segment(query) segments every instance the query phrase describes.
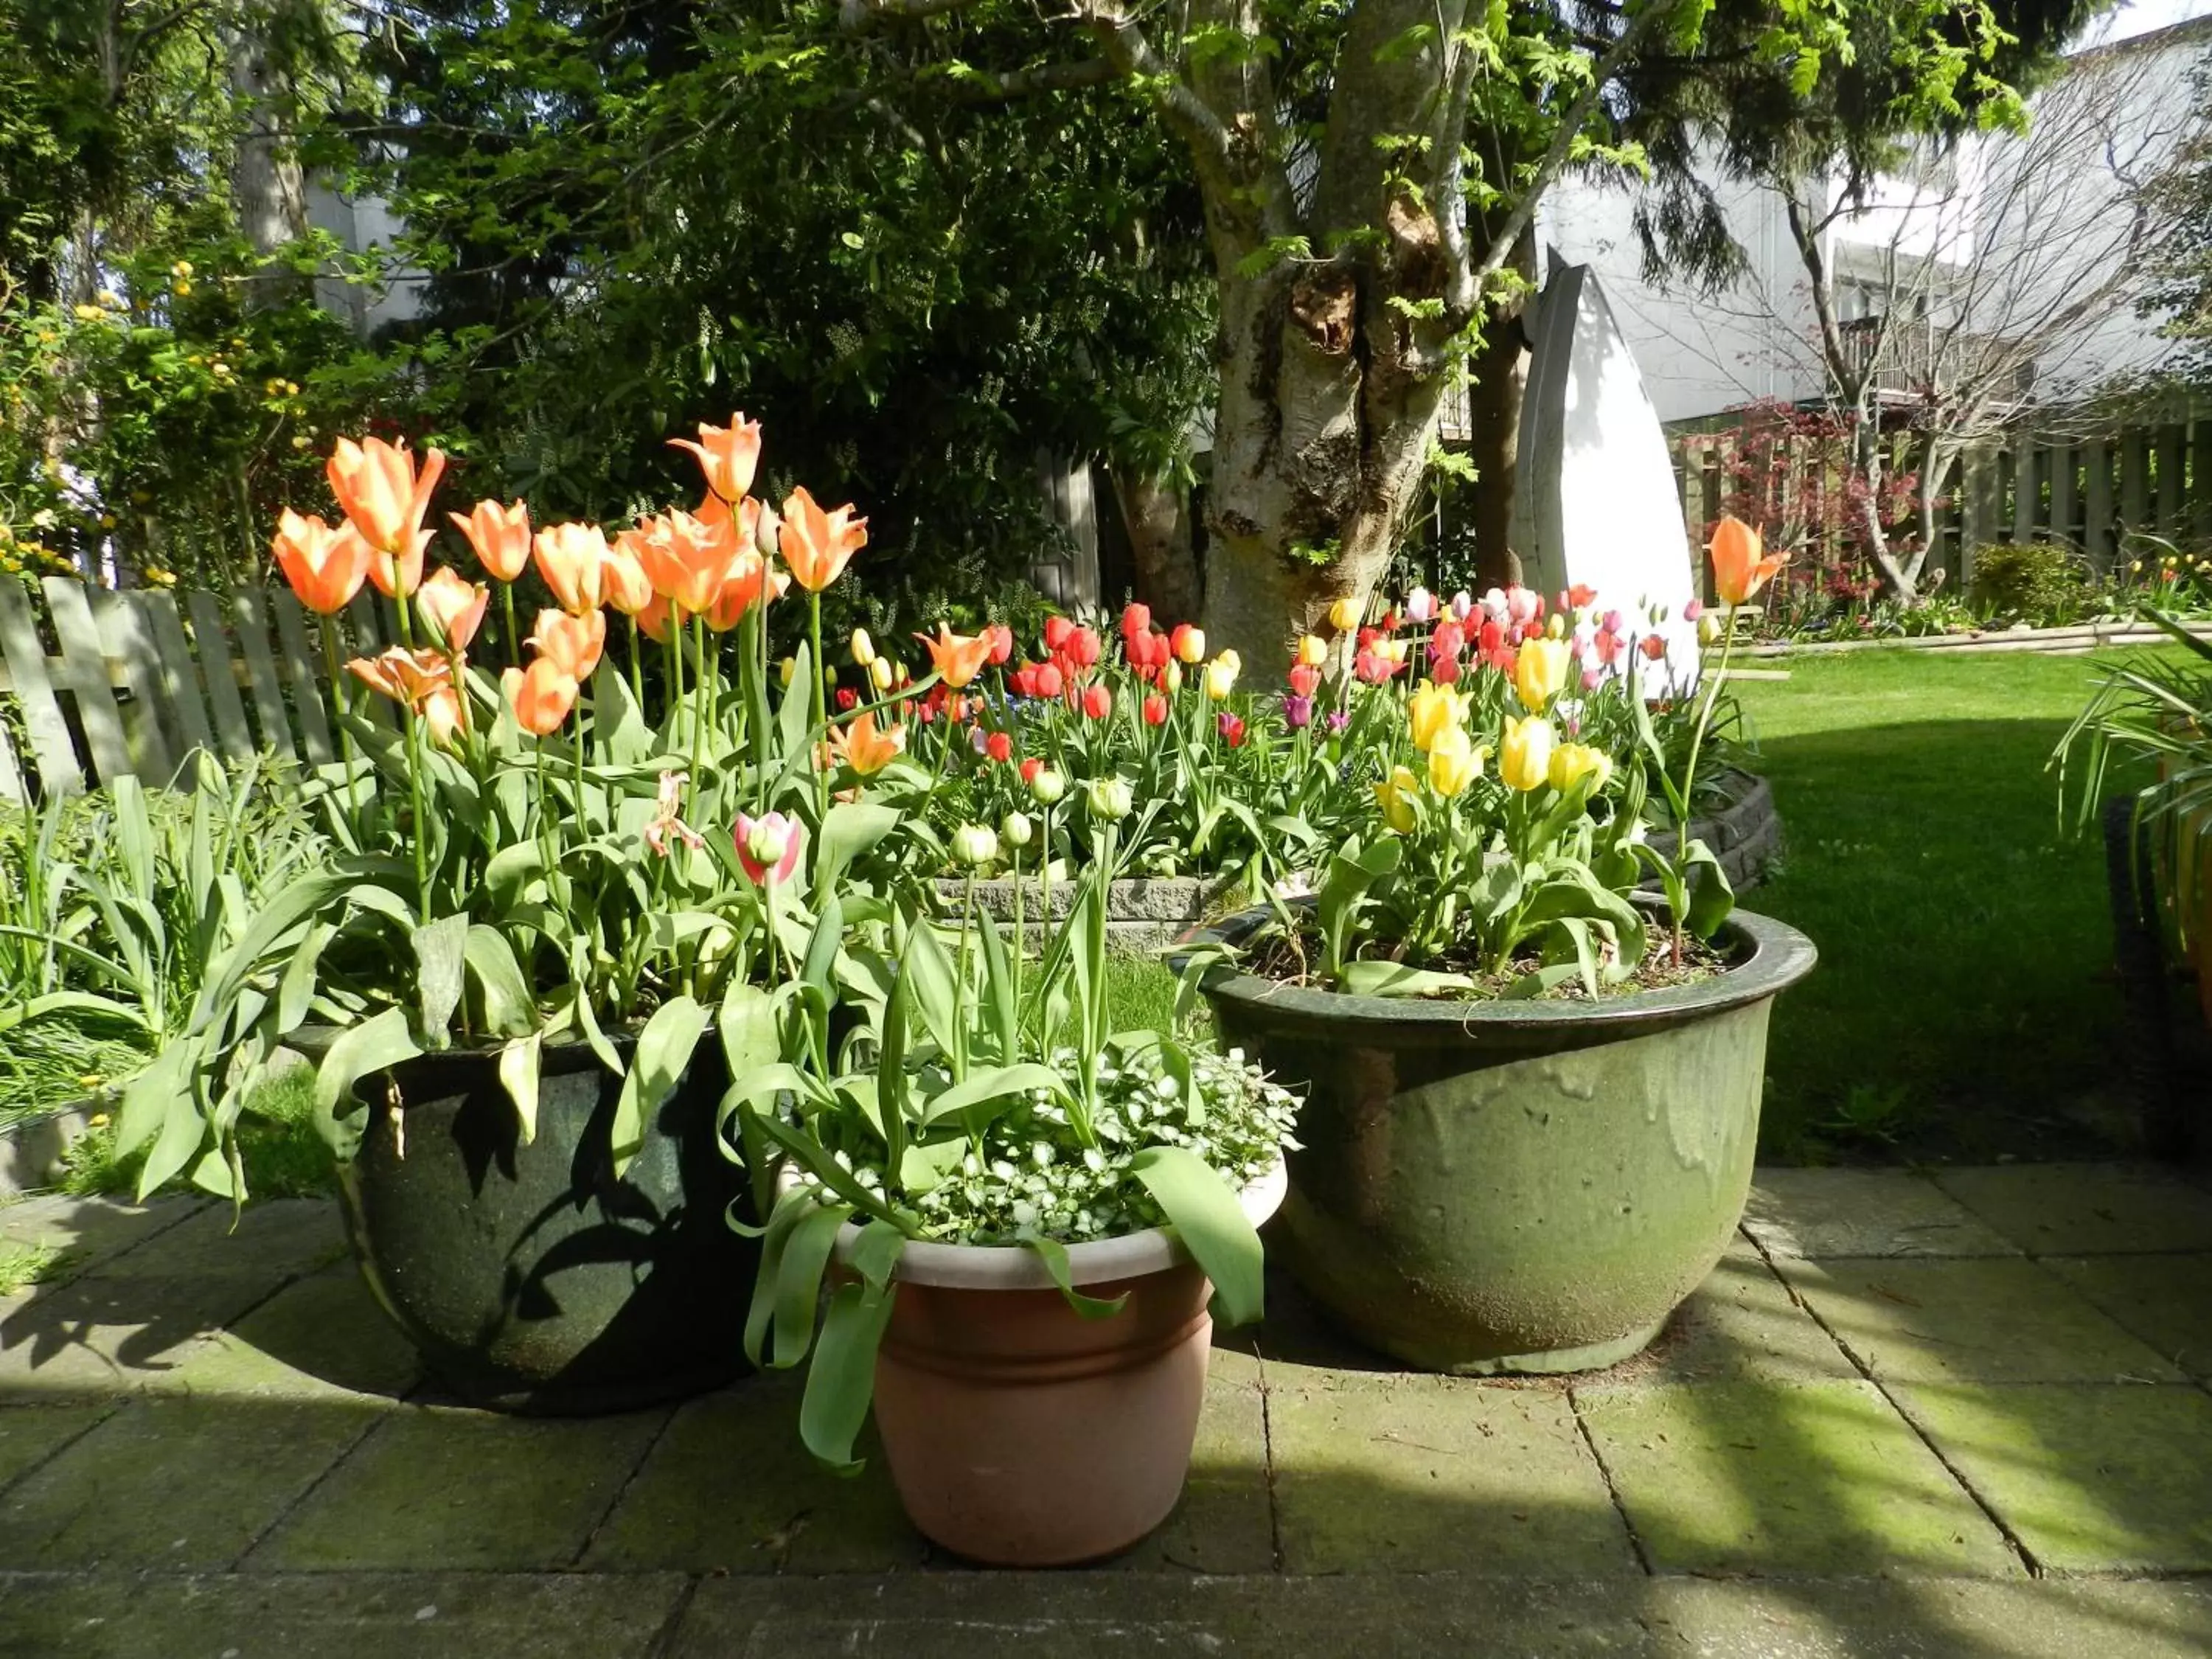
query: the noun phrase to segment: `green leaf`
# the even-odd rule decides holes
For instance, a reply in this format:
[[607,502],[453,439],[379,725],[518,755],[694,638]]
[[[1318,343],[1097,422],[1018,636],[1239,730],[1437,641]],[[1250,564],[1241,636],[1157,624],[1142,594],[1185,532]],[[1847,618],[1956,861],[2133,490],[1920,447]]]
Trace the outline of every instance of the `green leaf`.
[[750,1362],[757,1369],[766,1364],[766,1343],[772,1328],[781,1279],[783,1255],[792,1231],[804,1218],[822,1207],[805,1193],[795,1188],[783,1193],[775,1202],[762,1234],[762,1250],[744,1333],[744,1348]]
[[510,1042],[501,1049],[498,1063],[498,1074],[516,1109],[524,1143],[534,1142],[538,1116],[543,1033],[534,1032]]
[[925,1107],[924,1123],[931,1127],[955,1115],[964,1115],[969,1133],[979,1134],[994,1115],[969,1115],[976,1107],[1042,1088],[1065,1100],[1067,1095],[1066,1082],[1054,1068],[1032,1062],[1024,1062],[975,1073],[931,1097]]
[[673,1091],[689,1067],[708,1017],[707,1010],[694,999],[679,994],[657,1009],[640,1036],[618,1098],[611,1134],[611,1146],[617,1180],[625,1174],[642,1144],[647,1121]]
[[748,983],[732,986],[722,1000],[717,1016],[719,1034],[730,1076],[738,1079],[779,1060],[782,1053],[774,999],[759,987]]
[[500,929],[477,923],[468,927],[463,950],[467,975],[475,981],[485,1032],[494,1035],[517,1036],[532,1030],[538,1022],[535,998],[507,938]]
[[456,913],[416,927],[410,933],[410,943],[416,962],[416,987],[422,1036],[434,1047],[442,1048],[449,1042],[452,1018],[459,1003],[464,984],[464,965],[470,925],[465,913]]
[[1243,1211],[1237,1195],[1218,1171],[1186,1147],[1152,1146],[1138,1152],[1129,1169],[1146,1187],[1215,1288],[1211,1307],[1216,1322],[1231,1328],[1260,1319],[1264,1312],[1263,1250],[1258,1234]]
[[402,1009],[389,1008],[341,1033],[326,1052],[316,1074],[315,1109],[319,1123],[337,1118],[341,1103],[348,1100],[356,1082],[363,1076],[390,1068],[422,1053]]
[[1684,925],[1693,936],[1702,940],[1710,939],[1735,908],[1735,893],[1723,865],[1702,839],[1691,841],[1681,862],[1692,882]]
[[777,1369],[791,1369],[804,1361],[813,1338],[815,1316],[819,1302],[823,1274],[839,1233],[852,1212],[845,1206],[811,1206],[792,1228],[785,1244],[777,1279],[777,1292],[774,1315],[774,1351],[770,1364]]
[[833,890],[851,862],[884,838],[902,822],[899,810],[878,803],[840,802],[831,805],[818,833],[813,890],[817,898]]
[[1073,1310],[1086,1320],[1103,1319],[1118,1314],[1127,1302],[1129,1292],[1110,1299],[1088,1297],[1074,1288],[1067,1249],[1062,1243],[1024,1229],[1019,1236],[1021,1243],[1036,1255]]
[[1415,969],[1394,962],[1360,960],[1346,963],[1339,977],[1339,988],[1347,994],[1383,997],[1432,995],[1445,992],[1468,992],[1475,989],[1475,981],[1463,974]]
[[148,1141],[163,1126],[173,1104],[191,1100],[193,1066],[199,1055],[199,1044],[187,1041],[176,1041],[165,1048],[125,1086],[116,1117],[115,1150],[118,1157],[126,1155]]
[[905,1241],[896,1229],[877,1220],[863,1225],[852,1264],[862,1277],[839,1286],[831,1297],[808,1376],[800,1413],[801,1438],[811,1454],[838,1474],[857,1474],[862,1467],[851,1451],[871,1408],[876,1358],[892,1308],[896,1288],[890,1275]]

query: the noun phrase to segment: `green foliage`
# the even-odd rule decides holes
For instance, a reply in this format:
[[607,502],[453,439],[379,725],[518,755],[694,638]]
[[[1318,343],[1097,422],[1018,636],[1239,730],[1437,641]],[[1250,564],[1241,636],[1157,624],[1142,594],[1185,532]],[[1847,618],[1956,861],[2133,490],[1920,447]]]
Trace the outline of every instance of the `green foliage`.
[[2039,626],[2059,625],[2077,620],[2088,606],[2094,591],[2089,574],[2079,555],[2068,546],[2038,544],[1988,545],[1977,552],[1970,599],[1995,621],[2025,622]]

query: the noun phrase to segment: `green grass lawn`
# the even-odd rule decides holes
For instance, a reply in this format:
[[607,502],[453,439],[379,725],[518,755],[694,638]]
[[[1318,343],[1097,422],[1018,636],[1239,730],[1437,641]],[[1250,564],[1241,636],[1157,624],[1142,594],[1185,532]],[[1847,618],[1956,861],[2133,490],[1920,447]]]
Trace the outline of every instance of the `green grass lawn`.
[[2077,1154],[2124,1145],[2131,1126],[2118,1063],[2118,993],[2110,974],[2111,933],[2100,837],[2061,830],[2048,759],[2057,740],[2118,652],[2073,659],[2024,653],[1960,655],[1894,650],[1787,659],[1788,682],[1747,683],[1741,691],[1784,823],[1786,860],[1749,902],[1805,930],[1822,953],[1819,969],[1778,1004],[1771,1035],[1763,1152],[1780,1159],[1859,1155],[1978,1159]]

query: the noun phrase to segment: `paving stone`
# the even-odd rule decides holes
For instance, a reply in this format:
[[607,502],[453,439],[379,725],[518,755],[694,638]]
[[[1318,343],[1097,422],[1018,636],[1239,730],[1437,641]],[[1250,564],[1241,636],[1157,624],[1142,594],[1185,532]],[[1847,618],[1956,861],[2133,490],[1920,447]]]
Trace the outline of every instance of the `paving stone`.
[[1246,1354],[1217,1349],[1210,1363],[1206,1399],[1199,1425],[1188,1479],[1178,1507],[1158,1530],[1115,1564],[1132,1570],[1181,1570],[1213,1574],[1267,1573],[1273,1570],[1273,1528],[1267,1476],[1267,1425],[1260,1365]]
[[254,1552],[248,1565],[258,1569],[315,1569],[533,1571],[565,1567],[576,1559],[668,1418],[665,1411],[569,1420],[504,1417],[456,1406],[398,1407]]
[[848,1579],[730,1578],[705,1581],[680,1622],[670,1659],[726,1659],[741,1654],[802,1659],[867,1655],[872,1659],[1116,1659],[1117,1656],[1315,1655],[1386,1654],[1395,1659],[1466,1659],[1468,1655],[1543,1655],[1545,1659],[1654,1659],[1660,1648],[1638,1617],[1649,1582],[1626,1576],[1595,1582],[1551,1582],[1463,1576],[1377,1575],[1291,1578],[1083,1571],[1052,1573],[921,1573],[888,1579],[868,1595],[856,1595]]
[[1756,1171],[1742,1227],[1773,1255],[1811,1258],[1984,1255],[2018,1255],[2018,1247],[1925,1177],[1908,1170],[1760,1168]]
[[1926,1571],[2001,1575],[2019,1570],[2002,1536],[1871,1383],[1857,1382],[1815,1383],[1717,1382],[1599,1395],[1580,1401],[1583,1417],[1628,1517],[1657,1571],[1814,1574]]
[[398,1398],[408,1393],[422,1377],[418,1352],[376,1303],[355,1266],[348,1261],[289,1285],[197,1350],[174,1378],[175,1388],[201,1396],[312,1397],[354,1393]]
[[1789,1261],[1779,1263],[1786,1277],[1840,1340],[1881,1380],[2025,1382],[2179,1381],[2184,1373],[2033,1261],[2012,1259]]
[[109,1200],[52,1195],[0,1206],[0,1242],[21,1246],[52,1248],[63,1252],[64,1273],[81,1272],[179,1224],[209,1207],[202,1199],[160,1199],[143,1206]]
[[2212,1380],[2212,1253],[2045,1258],[2041,1264],[2172,1363],[2197,1378]]
[[2212,1563],[2212,1395],[2191,1387],[2059,1384],[1996,1385],[1902,1385],[1893,1391],[1899,1402],[2044,1567],[2063,1571],[2209,1571]]
[[252,1203],[237,1215],[228,1203],[205,1206],[175,1226],[153,1235],[134,1248],[101,1264],[95,1271],[100,1275],[180,1278],[245,1274],[273,1283],[314,1272],[345,1256],[347,1249],[335,1203],[326,1200],[286,1200]]
[[1661,1651],[1704,1659],[2199,1659],[2212,1648],[2212,1586],[2185,1583],[1989,1580],[1964,1579],[1736,1581],[1676,1577],[1654,1582],[1644,1614],[1662,1638]]
[[1601,1474],[1581,1437],[1563,1388],[1504,1387],[1436,1376],[1308,1372],[1297,1387],[1283,1387],[1270,1366],[1268,1406],[1279,1539],[1285,1571],[1295,1573],[1375,1571],[1599,1572],[1634,1570],[1634,1558]]
[[1609,1370],[1575,1378],[1576,1389],[1588,1392],[1694,1381],[1752,1379],[1786,1381],[1846,1380],[1859,1375],[1848,1358],[1815,1320],[1792,1298],[1788,1289],[1750,1244],[1738,1239],[1647,1352]]
[[2157,1252],[2212,1250],[2212,1194],[2160,1168],[2129,1164],[2045,1164],[1945,1170],[1934,1177],[1944,1189],[2032,1254],[2079,1255],[2124,1251]]
[[0,1587],[0,1659],[646,1659],[687,1589],[684,1581],[675,1577],[498,1575],[447,1573],[163,1577],[108,1574],[42,1577]]
[[188,1361],[208,1346],[213,1333],[266,1298],[276,1283],[248,1273],[179,1279],[94,1273],[58,1288],[47,1287],[0,1301],[0,1401],[76,1397],[104,1397],[175,1388]]
[[878,1572],[920,1566],[928,1546],[906,1521],[872,1432],[860,1450],[867,1465],[859,1476],[845,1480],[819,1468],[798,1436],[799,1378],[779,1376],[757,1378],[683,1406],[595,1536],[582,1564],[588,1569],[629,1571],[665,1569],[701,1573]]
[[106,1565],[175,1570],[227,1567],[372,1425],[380,1408],[359,1402],[257,1404],[165,1399],[129,1404],[0,1496],[0,1564],[16,1568]]
[[76,1406],[39,1406],[0,1407],[0,1486],[3,1486],[98,1422],[112,1407],[103,1404]]

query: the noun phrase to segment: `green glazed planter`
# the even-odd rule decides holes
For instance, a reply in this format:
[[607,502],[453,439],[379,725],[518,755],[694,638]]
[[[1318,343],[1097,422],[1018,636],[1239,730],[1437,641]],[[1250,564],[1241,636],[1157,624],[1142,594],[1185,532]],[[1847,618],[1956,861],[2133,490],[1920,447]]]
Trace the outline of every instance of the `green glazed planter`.
[[[726,1082],[719,1048],[708,1040],[684,1082],[661,1107],[624,1179],[614,1179],[608,1136],[621,1085],[582,1043],[547,1047],[543,1060],[537,1135],[526,1144],[491,1053],[457,1052],[422,1056],[358,1085],[372,1112],[358,1154],[340,1173],[347,1231],[369,1286],[437,1376],[472,1403],[506,1412],[580,1416],[634,1409],[689,1396],[726,1383],[743,1372],[742,1334],[758,1247],[728,1226],[725,1212],[744,1194],[743,1174],[718,1151],[714,1115]],[[384,1103],[396,1085],[398,1111]]]
[[[1468,1374],[1568,1372],[1610,1365],[1642,1350],[1715,1265],[1741,1217],[1753,1163],[1771,999],[1812,969],[1816,951],[1804,935],[1772,920],[1738,910],[1717,942],[1737,964],[1705,983],[1589,1002],[1420,1001],[1348,996],[1216,969],[1204,986],[1224,1044],[1243,1048],[1282,1084],[1306,1093],[1286,1200],[1271,1232],[1270,1250],[1329,1314],[1363,1341],[1421,1369]],[[1267,919],[1255,910],[1186,935],[1187,941],[1242,939]]]

